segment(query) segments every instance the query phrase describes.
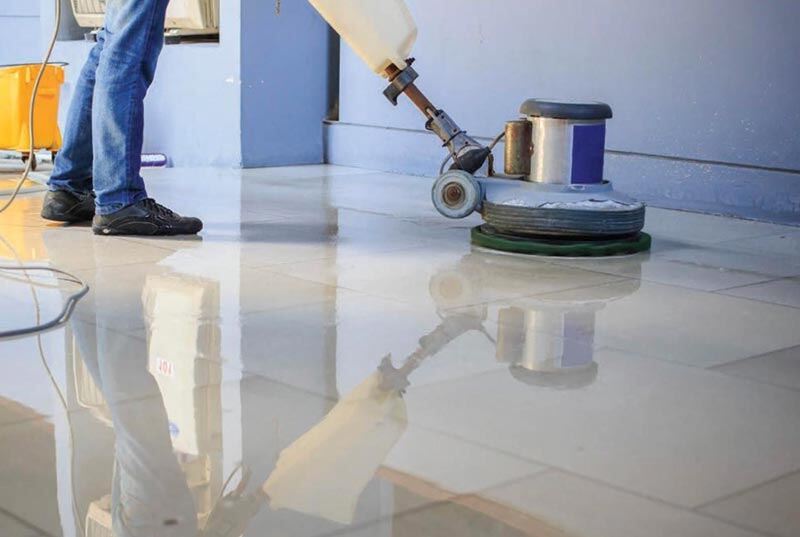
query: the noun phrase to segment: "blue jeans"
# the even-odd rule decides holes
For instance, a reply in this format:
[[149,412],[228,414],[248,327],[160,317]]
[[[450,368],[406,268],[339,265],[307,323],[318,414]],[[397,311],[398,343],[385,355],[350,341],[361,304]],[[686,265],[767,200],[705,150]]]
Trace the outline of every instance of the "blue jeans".
[[80,194],[96,192],[97,214],[109,214],[146,198],[147,194],[140,172],[143,137],[143,101],[154,77],[158,58],[163,47],[163,31],[168,0],[108,0],[104,27],[101,31],[76,84],[74,96],[68,114],[63,146],[57,157],[49,185],[51,190],[64,190]]

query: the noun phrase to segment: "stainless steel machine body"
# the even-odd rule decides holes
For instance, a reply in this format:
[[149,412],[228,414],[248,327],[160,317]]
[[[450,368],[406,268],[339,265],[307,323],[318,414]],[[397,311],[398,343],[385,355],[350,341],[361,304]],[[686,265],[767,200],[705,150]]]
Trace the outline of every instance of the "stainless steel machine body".
[[566,185],[575,184],[598,184],[603,182],[604,154],[606,130],[606,120],[613,116],[610,106],[600,103],[568,103],[537,99],[531,99],[522,104],[520,112],[533,126],[533,150],[530,173],[526,180],[537,183]]
[[450,170],[442,175],[433,187],[433,201],[440,213],[450,218],[463,218],[478,210],[491,228],[506,235],[601,239],[635,235],[643,229],[646,205],[614,190],[613,185],[604,178],[606,123],[613,115],[610,107],[602,103],[579,103],[537,99],[524,102],[520,110],[522,118],[508,122],[506,129],[505,174],[491,174],[487,177],[477,177],[462,170]]

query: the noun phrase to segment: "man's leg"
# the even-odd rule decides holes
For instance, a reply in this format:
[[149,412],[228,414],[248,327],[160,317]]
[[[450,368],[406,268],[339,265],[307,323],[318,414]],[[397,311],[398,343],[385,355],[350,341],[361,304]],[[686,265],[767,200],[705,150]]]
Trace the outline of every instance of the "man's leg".
[[140,174],[143,127],[144,99],[153,78],[158,57],[163,46],[163,29],[168,0],[112,0],[107,3],[107,13],[105,23],[106,41],[97,70],[97,83],[94,94],[93,135],[95,155],[93,172],[97,197],[97,213],[107,215],[148,197]]
[[64,134],[64,143],[56,159],[53,172],[48,183],[50,192],[46,196],[43,206],[42,216],[47,219],[64,222],[76,222],[90,220],[94,216],[95,204],[92,192],[92,172],[93,160],[92,137],[92,110],[97,68],[105,42],[105,34],[102,30],[98,35],[97,42],[91,51],[76,83],[74,93],[68,113]]
[[163,47],[163,31],[168,0],[110,0],[107,4],[106,27],[106,41],[97,70],[97,82],[94,95],[93,126],[93,138],[95,155],[93,173],[97,201],[96,216],[93,223],[95,233],[107,235],[162,235],[193,234],[202,230],[202,223],[197,218],[184,218],[148,199],[143,180],[140,174],[144,121],[144,98],[153,81],[159,55]]

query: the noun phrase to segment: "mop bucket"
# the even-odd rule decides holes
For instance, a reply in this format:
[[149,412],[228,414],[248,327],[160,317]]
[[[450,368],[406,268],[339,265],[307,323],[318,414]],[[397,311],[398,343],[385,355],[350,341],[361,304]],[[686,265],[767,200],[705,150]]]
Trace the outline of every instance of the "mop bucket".
[[[27,160],[30,149],[29,123],[29,110],[34,84],[41,68],[39,64],[0,66],[0,142],[0,150],[16,151],[23,154],[23,160]],[[65,78],[63,64],[56,64],[47,66],[38,91],[34,116],[34,149],[39,150],[48,150],[54,153],[60,149],[62,142],[61,133],[58,126],[58,112],[61,86]]]

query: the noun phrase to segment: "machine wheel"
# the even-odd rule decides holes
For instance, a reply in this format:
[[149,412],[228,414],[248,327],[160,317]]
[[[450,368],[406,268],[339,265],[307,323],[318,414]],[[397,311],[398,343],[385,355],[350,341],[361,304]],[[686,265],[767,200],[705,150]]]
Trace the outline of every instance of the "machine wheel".
[[434,301],[438,310],[443,310],[457,307],[476,302],[475,291],[471,282],[467,279],[463,273],[456,270],[445,270],[434,275],[429,282],[429,292]]
[[31,153],[23,152],[21,159],[23,163],[27,165],[28,160],[31,159],[31,171],[36,171],[38,163],[34,152],[32,155]]
[[434,206],[443,216],[453,219],[461,219],[466,217],[478,210],[482,202],[483,194],[480,184],[471,174],[460,170],[450,170],[442,175],[434,184],[432,192],[432,198]]

